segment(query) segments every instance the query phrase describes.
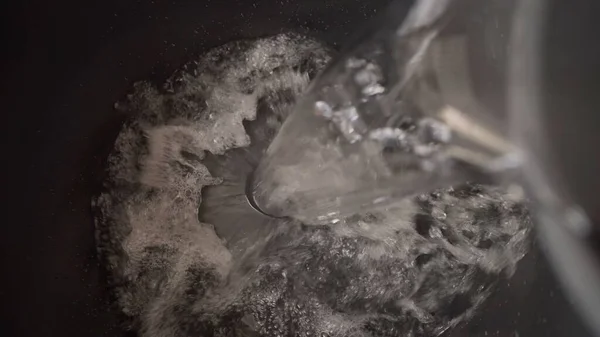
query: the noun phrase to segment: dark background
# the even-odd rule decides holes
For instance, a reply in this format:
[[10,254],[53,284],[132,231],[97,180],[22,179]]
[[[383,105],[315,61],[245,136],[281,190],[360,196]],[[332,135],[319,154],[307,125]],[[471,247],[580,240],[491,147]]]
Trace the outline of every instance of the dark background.
[[[96,260],[89,199],[99,190],[105,159],[125,117],[113,110],[112,104],[126,93],[134,81],[145,79],[161,80],[196,53],[236,38],[261,36],[291,29],[311,32],[332,43],[343,41],[366,18],[381,10],[389,1],[323,0],[288,1],[196,0],[179,1],[117,0],[91,1],[60,0],[52,1],[30,0],[19,4],[2,4],[2,108],[2,175],[3,215],[0,227],[0,255],[2,270],[0,285],[0,336],[123,336],[116,311],[110,307],[110,297],[104,285],[104,276]],[[534,247],[513,279],[502,284],[498,292],[486,303],[484,311],[469,324],[453,332],[451,336],[586,336],[586,332],[570,307],[538,249]]]

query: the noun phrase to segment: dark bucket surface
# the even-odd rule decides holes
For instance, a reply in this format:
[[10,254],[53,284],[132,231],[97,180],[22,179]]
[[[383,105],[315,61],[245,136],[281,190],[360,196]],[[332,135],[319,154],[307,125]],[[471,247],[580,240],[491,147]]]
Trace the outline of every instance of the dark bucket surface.
[[[162,80],[194,54],[234,39],[270,35],[290,30],[312,34],[334,45],[342,43],[361,22],[383,8],[390,0],[365,1],[347,0],[257,1],[227,0],[183,1],[109,0],[93,2],[61,0],[52,2],[34,1],[16,8],[2,10],[10,42],[7,62],[3,62],[3,116],[9,117],[3,124],[3,136],[9,148],[2,161],[9,171],[4,174],[3,191],[6,199],[11,200],[1,226],[3,278],[0,288],[1,315],[0,336],[125,336],[118,323],[118,313],[110,307],[110,297],[105,287],[103,272],[96,259],[90,203],[91,197],[100,190],[105,159],[125,117],[113,110],[113,103],[127,93],[134,81],[148,79]],[[536,244],[530,254],[521,262],[517,273],[488,300],[479,315],[466,325],[449,332],[448,336],[588,336],[560,290]]]

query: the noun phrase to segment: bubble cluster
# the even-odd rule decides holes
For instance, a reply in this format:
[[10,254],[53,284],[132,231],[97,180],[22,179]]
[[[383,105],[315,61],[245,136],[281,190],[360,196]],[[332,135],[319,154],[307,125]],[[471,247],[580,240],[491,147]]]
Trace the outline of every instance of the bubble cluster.
[[[346,218],[328,226],[307,226],[292,220],[278,220],[275,227],[239,254],[216,234],[213,225],[198,220],[203,190],[215,186],[236,188],[246,180],[235,176],[235,167],[227,174],[214,175],[206,160],[226,162],[228,154],[250,146],[257,140],[243,128],[250,123],[264,123],[261,137],[271,138],[286,117],[293,97],[305,89],[311,76],[321,70],[330,58],[331,52],[318,42],[298,35],[287,34],[258,40],[235,42],[210,51],[174,75],[160,89],[148,83],[138,83],[125,101],[117,105],[135,116],[123,127],[110,158],[105,192],[94,200],[99,251],[109,272],[119,305],[141,336],[434,336],[471,317],[490,292],[502,273],[509,275],[526,252],[530,223],[523,202],[496,188],[472,185],[438,191],[407,200],[387,209]],[[443,138],[438,128],[433,128],[426,137]],[[237,218],[232,227],[250,225]],[[365,83],[375,82],[365,76]],[[257,119],[258,110],[265,116]],[[237,207],[234,201],[226,207]]]

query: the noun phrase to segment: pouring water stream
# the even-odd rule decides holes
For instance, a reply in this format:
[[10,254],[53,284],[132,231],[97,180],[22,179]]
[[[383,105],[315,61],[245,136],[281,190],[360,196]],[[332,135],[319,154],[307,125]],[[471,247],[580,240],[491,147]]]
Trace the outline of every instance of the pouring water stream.
[[429,53],[460,1],[421,0],[416,3],[404,21],[389,29],[380,30],[333,62],[311,86],[284,124],[259,165],[247,190],[252,204],[262,212],[277,217],[287,216],[309,223],[334,223],[347,216],[389,205],[405,197],[487,176],[505,174],[520,165],[519,156],[511,144],[474,111],[461,111],[447,103],[442,92],[430,83],[426,76],[432,71]]

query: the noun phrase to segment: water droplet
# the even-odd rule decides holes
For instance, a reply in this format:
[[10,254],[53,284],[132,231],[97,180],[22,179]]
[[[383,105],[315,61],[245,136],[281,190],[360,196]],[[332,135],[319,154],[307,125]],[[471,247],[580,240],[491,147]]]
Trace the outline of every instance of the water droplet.
[[435,119],[431,118],[425,118],[420,120],[418,124],[420,131],[420,136],[423,141],[427,143],[447,143],[451,140],[452,134],[450,128],[445,124]]
[[342,134],[350,143],[354,143],[363,139],[361,133],[364,132],[365,126],[360,117],[356,108],[354,107],[349,107],[334,112],[332,120]]
[[366,64],[366,60],[362,59],[360,59],[353,57],[351,57],[347,59],[346,64],[346,68],[349,69],[355,69],[365,65]]
[[323,116],[324,117],[330,120],[333,116],[333,111],[331,107],[326,102],[322,101],[317,101],[315,104],[316,111],[317,115]]

